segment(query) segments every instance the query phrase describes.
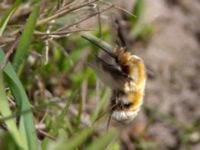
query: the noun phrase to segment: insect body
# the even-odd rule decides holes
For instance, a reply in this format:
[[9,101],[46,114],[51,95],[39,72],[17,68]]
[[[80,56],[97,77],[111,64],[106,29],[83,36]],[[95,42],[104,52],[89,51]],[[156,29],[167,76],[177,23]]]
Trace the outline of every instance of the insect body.
[[[101,56],[96,56],[96,59],[94,64],[93,67],[96,71],[101,80],[108,86],[111,88],[112,92],[111,100],[110,104],[111,112],[111,116],[116,120],[122,122],[128,122],[132,120],[137,114],[143,102],[143,100],[146,78],[145,67],[142,59],[135,55],[133,55],[122,48],[118,48],[114,50],[111,52],[101,47],[100,48],[107,53]],[[90,40],[86,38],[87,40],[92,41]]]
[[[124,86],[123,86],[122,90],[115,91],[115,89],[113,92],[112,101],[111,101],[112,106],[116,106],[113,109],[112,117],[119,121],[128,121],[133,119],[137,114],[143,101],[144,91],[146,79],[144,63],[143,63],[142,59],[135,55],[131,55],[130,53],[122,51],[119,55],[118,58],[118,62],[120,66],[122,71],[127,74],[131,77],[131,80],[124,82]],[[119,94],[119,96],[115,94],[115,93]]]

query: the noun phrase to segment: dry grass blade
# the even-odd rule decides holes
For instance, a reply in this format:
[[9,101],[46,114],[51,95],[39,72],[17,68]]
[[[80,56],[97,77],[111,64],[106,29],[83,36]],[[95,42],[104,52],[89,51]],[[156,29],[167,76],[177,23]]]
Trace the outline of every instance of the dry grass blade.
[[72,12],[81,8],[89,5],[90,4],[97,2],[99,0],[93,0],[93,1],[86,3],[70,9],[67,9],[67,8],[62,11],[58,11],[60,12],[54,14],[54,15],[48,17],[37,21],[36,26],[40,26],[41,25],[49,22],[66,14]]
[[79,24],[97,15],[100,13],[104,12],[108,10],[114,6],[112,5],[109,6],[103,9],[102,10],[95,13],[91,14],[80,20],[72,24],[65,26],[64,26],[56,31],[62,31],[74,26]]
[[108,5],[112,5],[113,7],[126,13],[131,16],[136,17],[133,13],[125,9],[111,3],[103,0],[98,0],[101,2]]
[[16,36],[0,36],[0,47],[2,47],[7,44],[13,42],[15,40]]
[[20,36],[19,34],[18,34],[15,39],[13,44],[11,46],[6,54],[4,61],[3,61],[1,65],[0,63],[0,71],[4,69],[5,66],[8,61],[10,56],[11,56],[15,49],[18,43]]
[[37,31],[35,31],[36,36],[37,35],[42,35],[42,37],[40,37],[40,42],[41,40],[44,41],[50,39],[55,39],[65,37],[71,36],[69,35],[74,34],[87,31],[92,31],[92,29],[76,29],[78,30],[67,31],[53,32],[46,33]]
[[65,35],[79,32],[88,31],[92,31],[92,29],[78,29],[76,30],[69,31],[55,32],[51,32],[47,33],[38,31],[35,31],[34,34],[39,35],[53,36],[56,35],[54,36]]

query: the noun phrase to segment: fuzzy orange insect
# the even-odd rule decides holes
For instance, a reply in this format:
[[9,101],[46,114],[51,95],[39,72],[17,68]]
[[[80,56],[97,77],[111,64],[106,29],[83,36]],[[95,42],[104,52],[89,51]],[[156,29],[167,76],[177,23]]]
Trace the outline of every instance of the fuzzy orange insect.
[[122,122],[128,122],[134,119],[140,109],[143,102],[144,92],[146,80],[145,66],[143,60],[139,57],[128,52],[122,48],[118,48],[113,50],[113,52],[109,51],[106,49],[95,43],[86,37],[83,37],[86,39],[101,48],[106,53],[101,56],[96,56],[96,59],[93,65],[93,67],[97,73],[97,74],[104,83],[111,88],[112,92],[111,100],[110,104],[111,110],[111,117],[116,120]]

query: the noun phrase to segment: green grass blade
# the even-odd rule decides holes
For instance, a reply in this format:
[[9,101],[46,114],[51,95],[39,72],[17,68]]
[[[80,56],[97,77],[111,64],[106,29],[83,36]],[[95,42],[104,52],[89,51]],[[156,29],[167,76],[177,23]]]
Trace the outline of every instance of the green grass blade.
[[113,129],[109,130],[108,131],[108,132],[103,133],[99,138],[92,142],[93,143],[86,148],[88,150],[102,150],[106,149],[109,144],[113,142],[113,141],[117,136],[117,131]]
[[51,143],[49,146],[49,150],[72,150],[77,149],[80,145],[84,143],[93,132],[93,128],[87,128],[81,131],[77,132],[77,134],[72,137],[73,138],[67,139],[60,138],[60,140],[55,143]]
[[99,116],[103,109],[104,107],[105,109],[105,105],[108,99],[109,92],[107,91],[109,90],[105,90],[101,93],[103,93],[103,95],[100,100],[99,100],[97,105],[92,114],[92,121],[96,121],[94,120],[98,119]]
[[0,136],[1,146],[1,150],[18,150],[21,148],[17,147],[16,143],[13,139],[11,134],[9,132],[3,131],[0,129]]
[[36,21],[39,13],[39,6],[37,5],[36,4],[32,12],[29,17],[27,22],[24,28],[24,30],[21,37],[18,45],[16,50],[16,54],[15,54],[13,63],[15,68],[16,69],[18,70],[19,68],[19,73],[23,67],[23,65],[26,59],[29,52],[29,48],[31,44],[33,37]]
[[[21,112],[32,109],[30,104],[27,96],[23,86],[12,66],[9,62],[9,64],[8,63],[4,69],[4,71],[5,79],[15,98],[16,99],[16,103],[19,108],[19,109]],[[33,120],[33,116],[32,111],[28,111],[28,112],[21,114],[20,119],[20,131],[23,137],[25,137],[27,145],[29,150],[36,150],[37,148],[37,144],[36,133],[34,124]],[[3,62],[4,58],[4,54],[2,50],[0,48],[0,62]]]
[[[25,150],[27,149],[27,145],[25,143],[25,139],[23,139],[23,138],[18,130],[16,125],[15,120],[14,118],[9,118],[11,119],[5,120],[5,123],[9,132],[12,136],[16,143],[20,148]],[[3,81],[3,74],[1,70],[0,73],[0,107],[1,105],[0,109],[0,113],[1,113],[3,117],[10,116],[12,114],[10,109],[9,106],[6,95]]]
[[132,11],[132,13],[137,17],[131,17],[131,20],[135,22],[134,23],[138,22],[140,20],[144,10],[144,0],[136,0],[134,7]]
[[68,108],[70,104],[71,103],[67,103],[64,108],[61,112],[56,119],[54,124],[53,124],[51,128],[52,128],[52,129],[51,133],[55,135],[56,134],[57,134],[59,129],[62,127],[64,120],[64,119],[66,116],[67,110],[68,112]]
[[5,12],[5,14],[2,18],[0,22],[0,36],[2,36],[5,29],[10,18],[15,11],[19,5],[21,1],[22,0],[17,0],[14,4],[9,10]]

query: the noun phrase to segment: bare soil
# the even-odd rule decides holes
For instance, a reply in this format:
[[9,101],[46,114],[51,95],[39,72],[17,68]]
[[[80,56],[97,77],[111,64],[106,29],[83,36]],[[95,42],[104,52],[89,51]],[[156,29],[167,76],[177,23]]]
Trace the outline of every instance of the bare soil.
[[[149,142],[156,142],[152,149],[161,150],[169,149],[178,150],[184,149],[199,150],[200,148],[200,129],[199,125],[200,113],[200,35],[200,0],[158,0],[154,1],[150,0],[146,0],[146,9],[145,16],[146,22],[153,24],[155,28],[155,32],[145,46],[133,47],[138,55],[142,57],[148,67],[152,70],[153,74],[147,81],[146,93],[142,110],[133,123],[132,127],[128,128],[124,134],[123,139],[125,144],[124,149],[133,149],[138,146],[132,144],[131,140],[137,140],[138,136],[142,133],[145,140]],[[195,127],[191,130],[190,130],[192,126]]]

